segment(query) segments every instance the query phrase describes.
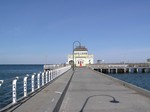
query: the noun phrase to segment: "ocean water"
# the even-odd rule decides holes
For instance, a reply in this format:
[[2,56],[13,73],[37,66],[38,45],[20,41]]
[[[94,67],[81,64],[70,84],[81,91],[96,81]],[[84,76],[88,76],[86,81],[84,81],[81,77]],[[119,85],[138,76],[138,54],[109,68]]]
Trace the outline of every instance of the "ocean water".
[[37,73],[41,71],[42,73],[43,69],[43,65],[0,65],[0,80],[4,80],[12,78],[15,78],[17,76],[25,76],[27,74]]
[[16,76],[20,77],[19,78],[17,82],[17,99],[23,96],[23,79],[26,75],[27,74],[28,74],[30,78],[29,77],[28,84],[30,84],[26,86],[28,86],[28,90],[26,91],[30,92],[31,90],[31,75],[35,73],[43,72],[44,71],[43,66],[44,65],[0,65],[0,80],[4,80],[4,82],[0,88],[0,109],[11,103],[12,103],[12,80],[15,79]]
[[150,73],[130,73],[126,74],[107,74],[109,75],[124,81],[132,84],[145,89],[150,91]]

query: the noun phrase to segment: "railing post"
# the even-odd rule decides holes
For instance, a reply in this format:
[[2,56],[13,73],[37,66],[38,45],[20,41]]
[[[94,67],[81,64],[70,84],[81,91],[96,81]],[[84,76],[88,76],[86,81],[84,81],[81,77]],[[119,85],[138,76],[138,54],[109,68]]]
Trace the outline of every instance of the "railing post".
[[54,71],[53,69],[52,74],[52,80],[54,80],[55,69]]
[[58,77],[59,73],[59,71],[58,73],[59,69],[57,69],[57,73],[56,77]]
[[1,87],[4,81],[5,80],[0,80],[0,87]]
[[24,79],[24,97],[28,96],[27,95],[27,79],[29,75],[27,74],[26,78],[25,76]]
[[20,78],[18,77],[17,77],[13,80],[12,85],[12,97],[13,95],[12,99],[13,101],[12,102],[13,104],[16,103],[17,98],[17,94],[16,90],[17,88],[16,84],[18,79]]
[[52,69],[52,71],[51,74],[52,72],[51,76],[51,80],[53,80],[54,69],[53,71]]
[[55,79],[56,77],[57,79],[58,70],[56,69]]
[[137,66],[136,70],[137,74],[139,72],[139,68]]
[[61,75],[63,72],[63,68],[61,68]]
[[40,74],[41,74],[40,72],[37,76],[37,86],[39,90],[40,87]]
[[45,79],[46,77],[45,81],[46,79],[46,85],[48,81],[48,72],[46,70]]
[[57,69],[55,69],[55,79],[57,76]]
[[116,75],[118,72],[118,68],[116,68]]
[[42,74],[42,86],[44,86],[44,71]]
[[32,90],[33,93],[34,91],[34,79],[35,75],[33,74],[31,78]]
[[49,69],[48,73],[49,77],[49,83],[51,81],[50,78],[51,78],[50,73],[51,73]]
[[55,68],[53,71],[53,79],[54,81],[55,72]]
[[129,72],[130,74],[132,70],[130,69],[132,68],[129,68]]
[[56,68],[54,71],[54,80],[56,76]]
[[57,78],[59,75],[59,69],[57,69]]
[[57,69],[55,69],[55,74],[54,78],[58,77],[57,76]]
[[52,70],[50,70],[50,74],[51,78],[50,80],[52,80]]

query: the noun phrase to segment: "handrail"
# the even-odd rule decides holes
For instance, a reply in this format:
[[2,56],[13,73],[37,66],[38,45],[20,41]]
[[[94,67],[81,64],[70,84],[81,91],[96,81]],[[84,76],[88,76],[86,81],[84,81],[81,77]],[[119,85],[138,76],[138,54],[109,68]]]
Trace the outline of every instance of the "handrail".
[[[52,81],[67,71],[72,67],[70,66],[64,66],[66,67],[57,68],[53,70],[49,70],[47,71],[41,72],[37,74],[28,75],[28,73],[26,76],[16,77],[15,79],[11,80],[5,82],[5,80],[0,80],[0,111],[3,110],[8,107],[12,106],[17,103],[18,103],[19,100],[24,98],[27,97],[28,97],[28,95],[33,93],[37,90],[43,87],[44,86],[48,85]],[[4,84],[7,82],[9,84]],[[9,87],[8,91],[6,88],[8,88]]]

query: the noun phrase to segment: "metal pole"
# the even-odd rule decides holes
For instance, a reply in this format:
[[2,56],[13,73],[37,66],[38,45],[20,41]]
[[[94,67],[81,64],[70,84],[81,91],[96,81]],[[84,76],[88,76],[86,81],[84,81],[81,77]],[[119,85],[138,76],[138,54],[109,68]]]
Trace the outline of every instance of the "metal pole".
[[29,77],[28,73],[25,78],[24,76],[24,97],[28,96],[27,95],[27,78]]
[[48,71],[46,71],[45,74],[45,79],[47,85],[48,79]]
[[74,70],[74,45],[76,42],[80,45],[78,46],[81,46],[81,43],[78,41],[74,41],[73,44],[73,72]]
[[44,71],[42,74],[42,86],[44,86]]
[[17,84],[16,84],[18,79],[20,78],[18,77],[17,77],[13,80],[12,85],[12,103],[15,104],[17,100]]
[[41,74],[40,72],[37,76],[37,86],[39,90],[40,87],[40,74]]
[[33,74],[31,78],[31,84],[32,92],[34,92],[34,79],[35,75]]

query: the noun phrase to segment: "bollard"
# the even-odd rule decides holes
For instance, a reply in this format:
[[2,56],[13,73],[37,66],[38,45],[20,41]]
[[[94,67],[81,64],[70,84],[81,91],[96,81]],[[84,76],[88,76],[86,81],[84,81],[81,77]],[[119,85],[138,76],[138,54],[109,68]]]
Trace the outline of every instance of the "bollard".
[[39,90],[40,87],[40,74],[41,74],[40,72],[37,76],[37,86]]
[[16,84],[18,79],[20,78],[18,77],[17,77],[13,80],[12,85],[12,103],[15,104],[17,99],[17,94],[16,90],[17,88]]
[[28,96],[27,95],[27,79],[29,75],[27,74],[25,78],[24,76],[24,97]]
[[34,92],[34,79],[35,75],[33,74],[31,78],[31,82],[32,86],[31,89],[32,87],[32,92]]

